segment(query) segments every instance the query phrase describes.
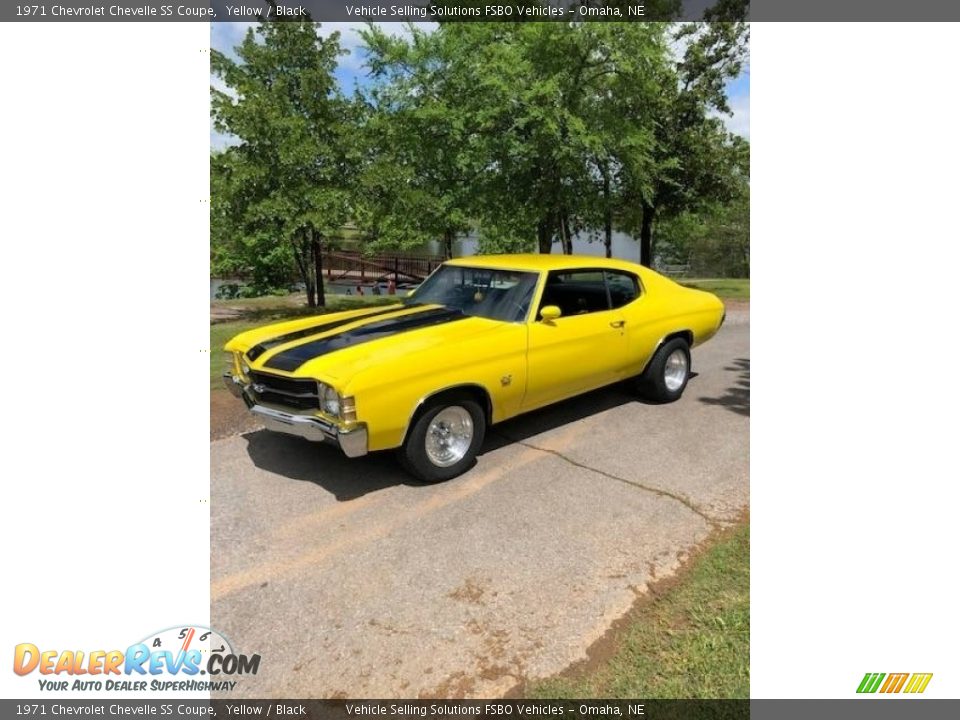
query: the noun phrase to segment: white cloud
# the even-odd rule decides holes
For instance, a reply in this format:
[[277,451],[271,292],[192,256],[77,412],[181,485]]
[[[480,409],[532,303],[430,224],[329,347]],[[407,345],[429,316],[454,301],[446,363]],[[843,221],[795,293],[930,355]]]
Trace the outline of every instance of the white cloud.
[[210,42],[211,48],[219,51],[235,59],[234,48],[242,42],[249,29],[256,27],[257,23],[247,22],[220,22],[211,24],[211,38]]
[[[340,46],[350,54],[341,57],[339,63],[340,68],[355,71],[363,70],[365,60],[363,54],[363,41],[359,31],[366,29],[368,22],[328,22],[321,25],[318,29],[318,36],[327,37],[333,32],[338,30],[341,34],[340,39]],[[371,23],[390,35],[406,38],[412,37],[412,32],[408,23],[402,22],[392,23]],[[434,23],[418,23],[418,27],[428,32],[432,32],[438,26]]]
[[733,112],[733,116],[725,116],[725,122],[729,131],[748,139],[750,138],[750,101],[749,94],[742,94],[729,99],[730,108]]
[[210,79],[210,84],[213,89],[222,92],[235,99],[238,97],[236,90],[226,85],[226,83],[218,76],[211,74]]

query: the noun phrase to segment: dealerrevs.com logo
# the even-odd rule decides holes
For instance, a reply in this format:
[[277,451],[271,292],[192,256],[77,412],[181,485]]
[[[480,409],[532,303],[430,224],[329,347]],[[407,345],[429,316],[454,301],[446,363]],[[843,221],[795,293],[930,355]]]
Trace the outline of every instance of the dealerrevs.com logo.
[[866,673],[860,683],[856,692],[862,694],[871,694],[875,693],[890,694],[904,693],[909,694],[916,694],[923,693],[933,676],[933,673]]
[[236,653],[228,641],[218,632],[203,626],[190,625],[170,628],[151,634],[123,650],[70,650],[42,649],[31,643],[22,643],[15,646],[13,668],[16,675],[27,676],[37,672],[40,690],[48,691],[204,691],[232,691],[237,683],[236,676],[254,675],[258,672],[261,658],[259,654],[248,655]]

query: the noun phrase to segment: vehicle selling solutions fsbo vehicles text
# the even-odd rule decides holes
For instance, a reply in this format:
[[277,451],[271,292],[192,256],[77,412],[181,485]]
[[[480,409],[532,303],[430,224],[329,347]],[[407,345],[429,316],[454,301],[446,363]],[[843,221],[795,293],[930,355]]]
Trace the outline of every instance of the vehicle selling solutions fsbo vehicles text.
[[[414,5],[356,5],[348,4],[344,6],[348,16],[355,16],[367,19],[392,17],[397,18],[415,18],[428,19],[453,16],[466,17],[511,18],[558,18],[573,16],[601,18],[606,17],[620,18],[624,16],[620,8],[594,8],[586,6],[579,6],[575,8],[564,8],[552,6],[531,6],[500,3],[477,7],[469,7],[433,5],[426,6]],[[626,17],[645,17],[645,7],[642,3],[626,7]]]

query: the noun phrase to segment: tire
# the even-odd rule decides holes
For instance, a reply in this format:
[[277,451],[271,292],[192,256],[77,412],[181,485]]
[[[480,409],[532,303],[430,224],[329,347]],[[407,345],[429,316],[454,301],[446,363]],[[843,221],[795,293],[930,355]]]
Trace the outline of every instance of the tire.
[[[463,473],[473,465],[484,438],[486,426],[485,414],[479,405],[471,398],[459,396],[450,396],[431,402],[415,421],[398,453],[401,463],[407,471],[423,482],[434,483],[451,479]],[[469,438],[465,437],[469,428]]]
[[691,362],[689,345],[683,338],[673,338],[662,345],[657,351],[639,380],[639,388],[642,394],[650,400],[660,403],[669,403],[678,400],[682,395],[690,376]]

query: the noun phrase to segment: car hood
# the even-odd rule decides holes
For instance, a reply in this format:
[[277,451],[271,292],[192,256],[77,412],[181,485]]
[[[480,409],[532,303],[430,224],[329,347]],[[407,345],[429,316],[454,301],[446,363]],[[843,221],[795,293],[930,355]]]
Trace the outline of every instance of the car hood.
[[403,304],[320,316],[308,319],[258,328],[238,336],[225,346],[227,350],[243,353],[251,369],[283,375],[344,382],[374,364],[385,365],[397,358],[450,346],[483,335],[493,335],[510,324],[484,318],[467,316],[457,311],[436,305],[403,306]]

